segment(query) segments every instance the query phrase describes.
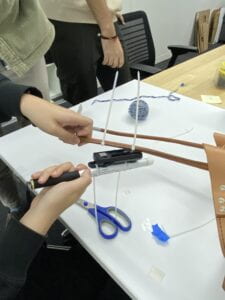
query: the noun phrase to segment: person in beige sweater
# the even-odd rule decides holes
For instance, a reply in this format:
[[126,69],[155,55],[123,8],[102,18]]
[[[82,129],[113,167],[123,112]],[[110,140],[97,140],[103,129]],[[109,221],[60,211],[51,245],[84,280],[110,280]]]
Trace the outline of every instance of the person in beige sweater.
[[39,0],[49,19],[55,25],[56,35],[55,40],[50,50],[50,54],[57,67],[58,78],[59,77],[64,98],[74,104],[81,102],[97,95],[97,88],[96,77],[98,78],[102,86],[105,91],[111,89],[116,69],[119,69],[119,77],[118,84],[125,83],[131,79],[129,69],[125,61],[125,57],[122,45],[117,33],[116,23],[117,17],[121,10],[122,0],[43,0]]
[[39,3],[39,1],[33,0],[28,1],[24,0],[19,1],[14,0],[10,1],[0,1],[0,73],[19,84],[31,85],[39,88],[46,99],[49,99],[48,83],[47,74],[44,59],[44,55],[50,47],[54,38],[54,28],[48,20]]
[[[38,88],[45,99],[49,99],[47,71],[44,60],[44,55],[47,51],[52,43],[54,38],[54,26],[49,22],[38,1],[34,0],[22,0],[18,1],[16,0],[6,1],[0,0],[0,73],[13,81],[14,83],[31,86]],[[17,191],[17,185],[12,172],[0,158],[0,200],[6,205],[13,209],[18,205],[20,196]],[[20,127],[29,121],[20,120]],[[4,134],[3,130],[0,123],[0,136]]]

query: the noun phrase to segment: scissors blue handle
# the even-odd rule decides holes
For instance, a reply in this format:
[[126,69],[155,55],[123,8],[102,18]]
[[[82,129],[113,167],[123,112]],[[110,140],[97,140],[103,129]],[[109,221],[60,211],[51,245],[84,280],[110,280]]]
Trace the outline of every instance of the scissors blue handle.
[[[119,229],[126,232],[130,230],[132,226],[132,224],[130,218],[121,210],[117,208],[117,210],[114,206],[104,207],[97,205],[96,204],[97,215],[97,219],[99,232],[103,238],[108,239],[112,239],[116,237],[118,233],[118,229]],[[95,217],[95,209],[94,205],[91,204],[86,201],[83,201],[83,203],[78,203],[80,204],[87,209],[90,214],[94,217]],[[108,233],[104,231],[104,225],[109,225],[111,229],[112,233]],[[119,219],[123,221],[123,223],[120,222]],[[113,213],[114,215],[111,214]]]

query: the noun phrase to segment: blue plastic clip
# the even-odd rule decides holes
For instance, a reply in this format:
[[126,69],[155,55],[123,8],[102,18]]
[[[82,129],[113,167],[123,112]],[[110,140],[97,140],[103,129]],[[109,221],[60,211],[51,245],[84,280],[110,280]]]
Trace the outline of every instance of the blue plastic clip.
[[156,225],[152,225],[152,227],[153,231],[151,232],[154,237],[155,237],[160,241],[164,243],[166,243],[170,238],[168,234],[160,228],[158,224],[154,224]]

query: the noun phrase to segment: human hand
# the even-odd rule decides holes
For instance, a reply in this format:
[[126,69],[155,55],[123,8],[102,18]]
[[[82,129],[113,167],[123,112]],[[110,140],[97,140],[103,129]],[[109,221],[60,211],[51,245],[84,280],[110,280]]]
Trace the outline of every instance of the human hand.
[[68,162],[57,166],[53,166],[39,172],[37,172],[32,175],[32,179],[37,179],[41,183],[45,183],[49,177],[58,177],[65,172],[71,172],[77,170],[84,170],[80,178],[72,181],[60,183],[54,186],[43,189],[33,200],[30,208],[20,221],[22,223],[26,226],[39,233],[45,235],[50,227],[62,212],[78,200],[84,192],[87,187],[91,182],[91,177],[89,169],[83,165],[79,165],[75,167],[72,163]]
[[101,41],[104,57],[102,64],[105,65],[109,66],[113,68],[121,68],[124,64],[124,52],[120,41],[118,37],[114,39],[101,39]]
[[24,94],[21,99],[20,105],[21,113],[31,121],[34,125],[38,127],[45,132],[57,137],[65,143],[81,145],[81,137],[91,137],[93,124],[92,120],[77,113],[73,111],[49,102],[29,94]]
[[123,15],[120,13],[116,13],[116,16],[118,20],[121,24],[125,25],[125,21]]

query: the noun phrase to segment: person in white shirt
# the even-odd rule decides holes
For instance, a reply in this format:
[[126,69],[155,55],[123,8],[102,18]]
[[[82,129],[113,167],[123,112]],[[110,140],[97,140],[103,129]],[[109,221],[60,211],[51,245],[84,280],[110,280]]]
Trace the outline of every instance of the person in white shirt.
[[97,95],[97,88],[96,77],[98,78],[102,86],[105,91],[111,89],[116,69],[119,69],[119,74],[118,85],[126,82],[131,79],[129,69],[125,61],[125,57],[122,45],[117,33],[116,22],[121,10],[122,0],[47,0],[40,0],[43,9],[52,23],[54,24],[56,32],[55,40],[50,50],[50,54],[57,67],[57,73],[59,78],[64,99],[74,104],[81,102]]

